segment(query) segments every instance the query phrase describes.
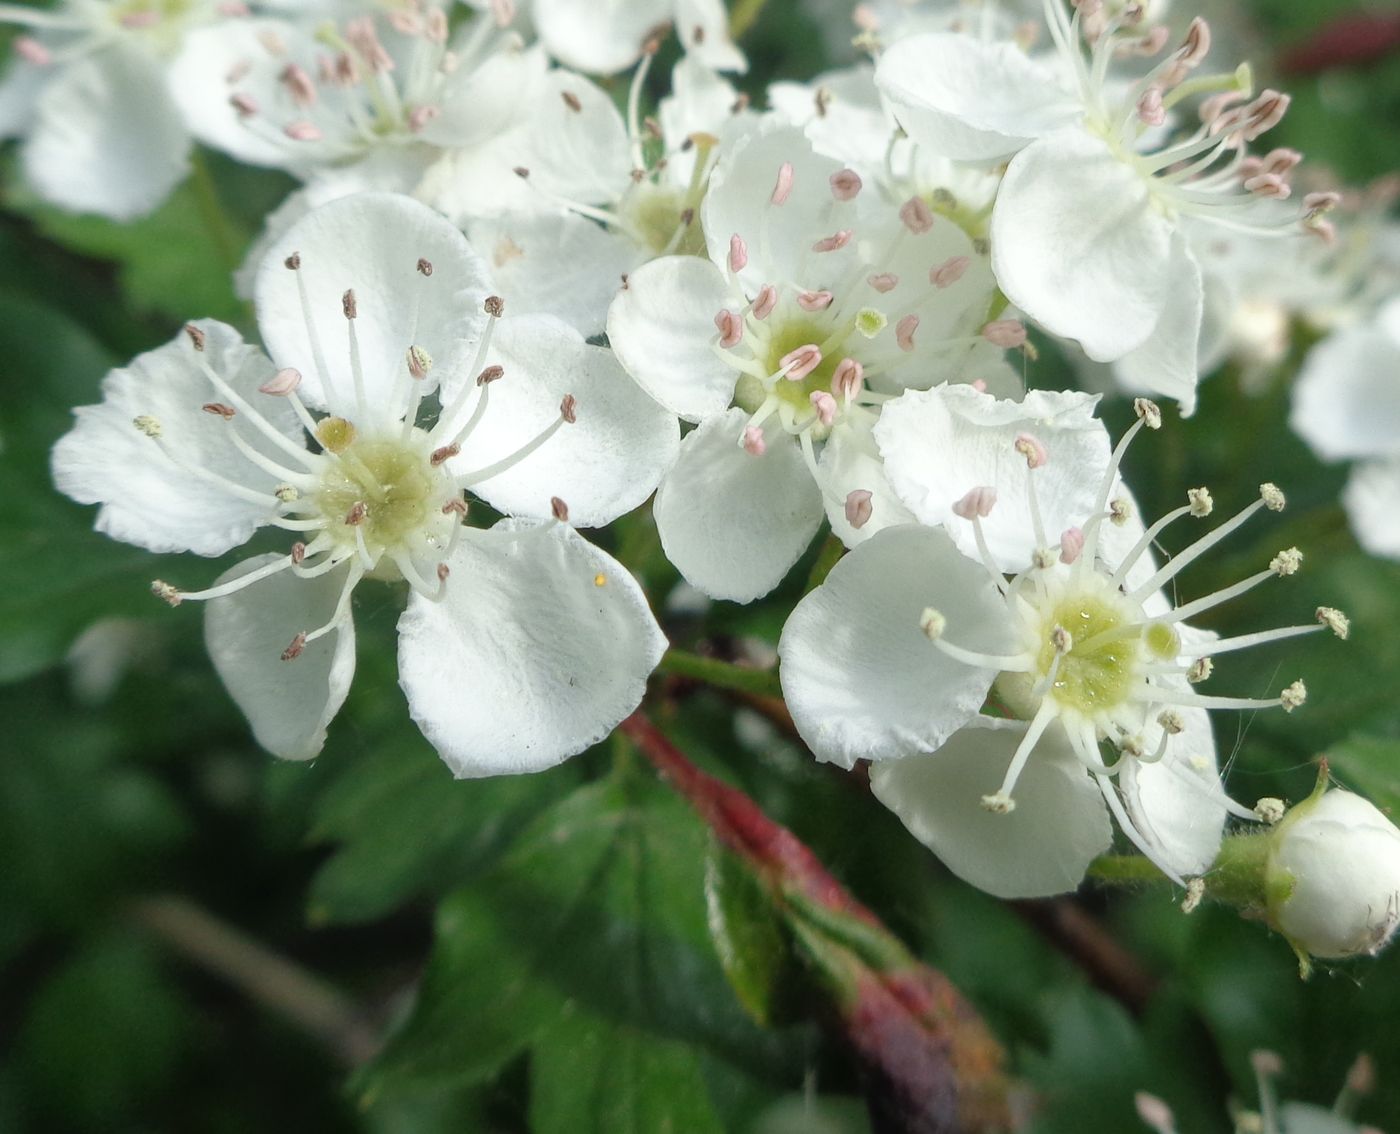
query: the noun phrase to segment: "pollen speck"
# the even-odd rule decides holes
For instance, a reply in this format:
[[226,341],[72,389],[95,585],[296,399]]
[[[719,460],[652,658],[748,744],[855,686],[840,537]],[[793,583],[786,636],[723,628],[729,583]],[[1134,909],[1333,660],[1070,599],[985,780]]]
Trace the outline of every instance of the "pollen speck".
[[600,588],[606,585],[607,579],[604,573],[597,573],[593,580],[594,586]]

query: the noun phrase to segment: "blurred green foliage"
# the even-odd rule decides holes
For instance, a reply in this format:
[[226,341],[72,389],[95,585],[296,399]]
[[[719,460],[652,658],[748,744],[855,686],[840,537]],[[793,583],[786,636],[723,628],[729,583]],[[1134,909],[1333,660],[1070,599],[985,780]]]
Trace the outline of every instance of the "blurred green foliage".
[[[204,154],[206,168],[153,217],[128,227],[61,214],[30,199],[9,169],[0,227],[0,873],[0,1131],[480,1131],[854,1134],[867,1128],[853,1064],[797,1007],[769,998],[782,943],[744,909],[742,882],[719,887],[705,829],[619,742],[536,777],[455,783],[409,722],[393,674],[394,591],[365,596],[356,687],[319,761],[281,766],[255,748],[203,655],[197,612],[152,603],[145,584],[157,575],[200,583],[223,565],[149,555],[94,534],[91,515],[51,489],[47,452],[109,368],[170,338],[186,318],[212,315],[252,329],[228,271],[290,183]],[[1134,1131],[1133,1092],[1148,1089],[1170,1102],[1186,1131],[1225,1132],[1227,1096],[1254,1101],[1247,1053],[1263,1045],[1284,1055],[1289,1097],[1329,1100],[1357,1052],[1370,1051],[1383,1073],[1362,1117],[1382,1127],[1400,1125],[1400,963],[1395,956],[1328,968],[1303,985],[1284,942],[1218,908],[1183,917],[1167,889],[1045,903],[999,903],[951,879],[853,779],[820,767],[759,714],[684,681],[666,680],[658,717],[700,765],[742,787],[801,838],[924,959],[945,971],[982,1010],[1042,1099],[1035,1132]],[[1283,527],[1255,527],[1179,582],[1188,597],[1238,577],[1282,545],[1304,546],[1310,572],[1221,610],[1217,630],[1276,623],[1280,607],[1344,606],[1355,618],[1352,641],[1291,643],[1223,666],[1232,690],[1267,689],[1301,675],[1313,693],[1305,714],[1245,717],[1218,736],[1239,798],[1306,795],[1316,754],[1328,752],[1336,778],[1389,807],[1400,805],[1400,572],[1359,552],[1335,503],[1343,471],[1320,467],[1286,427],[1286,373],[1263,394],[1244,394],[1228,372],[1205,387],[1199,414],[1136,445],[1128,469],[1146,513],[1172,506],[1190,484],[1212,484],[1222,511],[1245,502],[1262,479],[1279,481],[1295,505]],[[131,903],[150,894],[176,894],[344,991],[390,1039],[377,1058],[353,1071],[266,1001],[216,976],[139,920]],[[1387,173],[1400,151],[1400,57],[1286,84],[1296,98],[1282,139],[1355,181]],[[768,78],[814,75],[827,61],[815,22],[795,0],[772,0],[747,39],[754,96]],[[749,636],[772,645],[818,549],[780,592],[751,608],[717,604],[702,623],[677,614],[666,627],[677,644]],[[1253,0],[1258,43],[1291,46],[1348,6],[1340,0]],[[620,523],[607,539],[661,603],[675,580],[644,514]],[[1081,950],[1053,927],[1066,908],[1130,963],[1133,986],[1095,984]],[[1252,52],[1269,77],[1268,48]]]

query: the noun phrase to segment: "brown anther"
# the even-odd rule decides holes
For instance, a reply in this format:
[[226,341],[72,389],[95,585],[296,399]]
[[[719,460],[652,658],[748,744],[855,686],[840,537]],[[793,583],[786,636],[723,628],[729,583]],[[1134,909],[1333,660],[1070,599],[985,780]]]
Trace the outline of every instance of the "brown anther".
[[631,180],[634,184],[641,184],[645,179],[646,175],[645,170],[639,168],[635,168],[631,170],[629,175]]
[[347,320],[352,320],[356,319],[358,314],[356,297],[353,289],[348,289],[343,293],[342,300],[342,308],[344,316]]
[[643,50],[654,54],[654,50],[659,50],[662,44],[672,31],[672,24],[668,21],[662,21],[650,28],[643,36]]
[[750,95],[741,92],[729,109],[732,115],[737,115],[747,110],[751,102]]
[[555,519],[561,522],[567,522],[569,517],[569,510],[567,504],[560,498],[556,496],[551,498],[551,512]]
[[833,98],[832,93],[826,86],[816,88],[813,98],[816,116],[822,118],[826,117]]
[[[663,136],[662,128],[658,120],[651,116],[644,116],[642,126],[642,131],[645,138],[652,140],[661,140]],[[665,166],[664,157],[655,167],[658,171]]]
[[450,573],[450,567],[445,563],[439,563],[436,569],[436,572],[439,583],[445,583]]
[[280,656],[282,661],[290,661],[299,657],[305,649],[307,635],[305,632],[299,632],[282,652]]
[[680,152],[687,153],[695,147],[695,141],[693,135],[687,135],[680,145]]
[[452,497],[442,505],[441,512],[445,515],[455,514],[464,517],[468,514],[468,505],[465,499],[461,497]]
[[298,566],[302,563],[305,557],[307,549],[307,545],[303,542],[298,541],[292,545],[289,554],[292,564]]
[[695,208],[686,208],[679,214],[681,225],[686,228],[693,223],[695,215]]
[[693,27],[691,35],[692,41],[695,45],[703,45],[705,37],[705,30],[703,25],[698,24]]
[[582,104],[577,95],[570,91],[562,91],[561,97],[567,108],[576,113],[582,112]]
[[301,258],[299,252],[294,252],[284,260],[284,265],[288,270],[297,271],[301,266]]
[[577,401],[574,395],[570,394],[566,394],[561,401],[560,406],[560,415],[564,422],[571,425],[577,421]]
[[202,353],[205,350],[206,338],[206,333],[192,323],[187,323],[184,328],[185,332],[189,338],[195,350]]
[[629,273],[622,273],[620,277],[620,289],[624,291],[629,290]]
[[504,367],[494,364],[486,367],[477,377],[476,382],[477,386],[485,386],[500,379],[504,374]]
[[528,179],[530,172],[528,168],[523,166],[517,166],[513,168],[514,175],[522,179]]
[[433,274],[433,266],[431,262],[425,258],[419,258],[416,265],[417,271],[423,276],[428,277]]
[[459,454],[461,450],[460,444],[453,443],[434,450],[430,456],[430,466],[437,467]]
[[344,519],[344,523],[348,526],[356,526],[363,523],[368,513],[368,508],[364,501],[357,501],[351,506]]
[[202,405],[201,410],[207,414],[220,416],[226,421],[230,420],[237,415],[234,408],[226,404],[218,402],[210,402]]
[[484,303],[484,307],[485,313],[494,318],[498,318],[503,315],[505,300],[501,297],[496,295],[492,295],[487,297]]

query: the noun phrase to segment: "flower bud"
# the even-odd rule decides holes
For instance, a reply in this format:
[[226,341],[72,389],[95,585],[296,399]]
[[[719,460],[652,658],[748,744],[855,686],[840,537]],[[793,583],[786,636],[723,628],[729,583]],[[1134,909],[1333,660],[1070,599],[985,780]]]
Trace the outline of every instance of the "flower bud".
[[1291,811],[1273,832],[1265,874],[1268,921],[1303,954],[1325,958],[1339,958],[1379,952],[1400,924],[1400,831],[1381,811],[1364,798],[1343,790],[1319,791]]

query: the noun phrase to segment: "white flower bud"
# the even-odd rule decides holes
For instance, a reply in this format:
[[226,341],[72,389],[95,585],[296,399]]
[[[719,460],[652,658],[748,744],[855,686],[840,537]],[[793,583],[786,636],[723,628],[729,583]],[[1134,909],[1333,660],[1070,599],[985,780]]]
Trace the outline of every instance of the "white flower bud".
[[1276,829],[1266,872],[1269,921],[1301,951],[1316,957],[1338,958],[1379,952],[1400,924],[1400,831],[1376,806],[1354,793],[1336,790],[1315,795],[1295,808]]

